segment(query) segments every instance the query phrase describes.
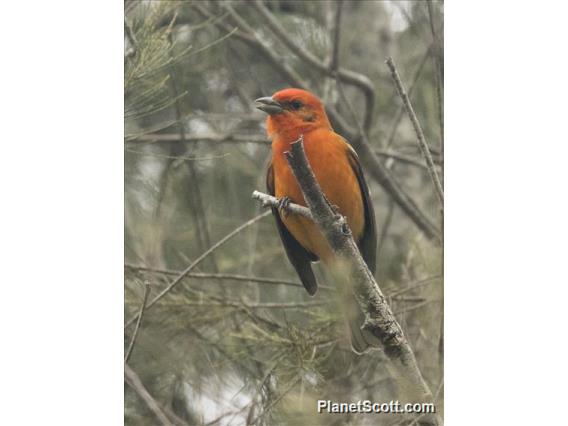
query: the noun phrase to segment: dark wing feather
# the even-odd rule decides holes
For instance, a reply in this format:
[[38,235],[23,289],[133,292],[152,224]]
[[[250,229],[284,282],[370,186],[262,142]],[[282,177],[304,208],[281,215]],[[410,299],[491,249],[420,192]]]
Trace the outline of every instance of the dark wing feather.
[[372,273],[375,274],[376,264],[377,237],[375,217],[374,211],[369,192],[357,154],[352,147],[348,145],[348,155],[351,166],[356,175],[360,188],[363,200],[365,221],[365,224],[362,236],[357,243],[362,256]]
[[[314,295],[317,290],[317,282],[313,273],[310,262],[318,260],[318,257],[301,246],[299,242],[294,238],[285,226],[280,217],[278,209],[272,207],[272,212],[275,218],[279,234],[285,249],[287,255],[290,261],[296,270],[305,288],[310,295]],[[267,189],[270,195],[275,195],[274,184],[274,177],[272,164],[270,164],[267,173]]]

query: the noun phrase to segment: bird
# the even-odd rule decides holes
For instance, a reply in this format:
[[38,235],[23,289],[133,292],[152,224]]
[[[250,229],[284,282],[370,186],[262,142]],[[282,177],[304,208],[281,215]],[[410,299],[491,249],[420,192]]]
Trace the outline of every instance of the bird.
[[[302,137],[306,156],[326,200],[345,217],[354,239],[370,271],[375,274],[377,235],[374,211],[368,187],[356,152],[346,140],[334,131],[320,99],[311,92],[296,88],[286,88],[275,93],[271,96],[255,99],[256,107],[267,114],[266,127],[268,136],[272,141],[272,157],[266,173],[267,192],[282,201],[280,207],[290,202],[306,206],[302,191],[284,155],[291,148],[291,144]],[[287,214],[285,208],[271,208],[282,243],[288,258],[308,293],[312,296],[316,293],[318,286],[311,264],[320,260],[327,265],[333,265],[335,258],[327,240],[312,220],[301,215]],[[361,328],[364,318],[353,294],[348,302],[357,314],[348,314],[352,348],[358,355],[376,345],[374,337]]]

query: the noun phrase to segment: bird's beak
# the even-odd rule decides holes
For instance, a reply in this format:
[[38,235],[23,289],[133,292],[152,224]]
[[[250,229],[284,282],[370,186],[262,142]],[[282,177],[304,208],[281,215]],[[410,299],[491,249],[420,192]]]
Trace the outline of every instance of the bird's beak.
[[257,104],[256,108],[270,115],[277,114],[283,111],[282,105],[271,97],[262,97],[255,100]]

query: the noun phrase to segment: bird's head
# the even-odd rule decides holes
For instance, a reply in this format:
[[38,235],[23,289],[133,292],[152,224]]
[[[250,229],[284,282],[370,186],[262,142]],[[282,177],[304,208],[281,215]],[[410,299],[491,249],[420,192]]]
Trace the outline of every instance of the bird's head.
[[289,138],[296,138],[300,135],[316,128],[331,128],[331,126],[322,103],[314,94],[304,90],[292,88],[288,88],[275,93],[270,97],[263,97],[256,100],[257,108],[268,114],[267,123],[267,130],[269,135],[282,134]]

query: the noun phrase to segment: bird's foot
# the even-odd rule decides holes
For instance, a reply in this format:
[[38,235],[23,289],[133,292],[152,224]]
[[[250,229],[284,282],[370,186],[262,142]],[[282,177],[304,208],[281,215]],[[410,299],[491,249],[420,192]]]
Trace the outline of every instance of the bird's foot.
[[289,213],[288,208],[288,207],[291,202],[290,198],[286,196],[279,198],[278,205],[278,209],[280,213],[283,217],[287,217]]
[[343,234],[347,236],[351,235],[351,233],[350,229],[346,220],[345,219],[341,225],[341,229]]

